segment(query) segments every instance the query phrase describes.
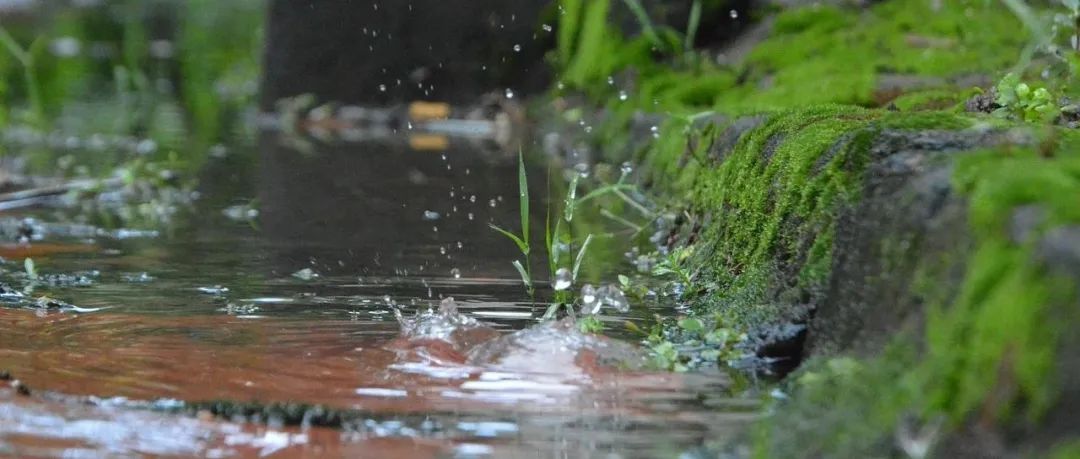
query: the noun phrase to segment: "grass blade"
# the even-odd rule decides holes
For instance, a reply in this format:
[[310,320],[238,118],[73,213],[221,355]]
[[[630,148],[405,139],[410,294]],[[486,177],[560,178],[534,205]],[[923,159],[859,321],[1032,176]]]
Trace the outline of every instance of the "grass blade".
[[593,238],[593,234],[589,234],[584,241],[581,246],[576,257],[573,268],[572,273],[572,279],[576,282],[580,268],[582,264],[588,247],[590,243]]
[[692,51],[700,23],[702,11],[701,0],[694,0],[688,21],[688,26],[685,38],[685,49],[688,51]]
[[522,232],[522,238],[528,240],[530,232],[529,229],[529,193],[525,166],[523,158],[523,153],[519,149],[519,171],[518,175],[519,185],[520,215]]
[[24,50],[8,32],[4,27],[0,26],[0,42],[21,65],[25,67],[30,65],[30,58],[28,50]]
[[580,176],[575,174],[571,181],[565,201],[564,217],[567,222],[571,222],[572,220],[575,208],[576,193]]
[[527,271],[519,260],[514,260],[512,263],[517,270],[523,282],[529,291],[531,292],[533,287],[532,285],[532,281]]
[[653,44],[658,48],[662,49],[666,46],[657,33],[647,12],[639,0],[624,0],[624,2],[634,15],[641,25],[643,32]]
[[495,230],[513,241],[518,247],[522,254],[527,255],[529,254],[530,248],[526,242],[516,235],[506,230],[501,228],[496,225],[489,223],[489,227]]
[[640,233],[643,229],[643,227],[613,213],[606,209],[600,209],[600,215],[605,217],[618,223],[628,227],[636,232]]
[[592,199],[617,191],[624,190],[632,190],[636,189],[636,186],[628,184],[613,184],[611,185],[606,185],[598,188],[588,193],[581,198],[577,200],[576,204],[580,204]]
[[556,315],[559,307],[562,304],[558,303],[553,303],[549,305],[541,319],[541,320],[545,321],[553,319]]

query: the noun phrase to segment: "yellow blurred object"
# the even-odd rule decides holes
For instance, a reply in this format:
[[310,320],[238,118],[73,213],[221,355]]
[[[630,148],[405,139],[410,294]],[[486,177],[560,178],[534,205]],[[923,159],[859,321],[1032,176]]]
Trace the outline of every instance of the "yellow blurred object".
[[414,134],[409,136],[409,145],[413,150],[422,151],[439,151],[446,150],[449,146],[449,139],[447,136],[439,134]]
[[437,120],[449,118],[451,108],[449,104],[437,102],[428,102],[418,101],[409,104],[409,116],[411,120],[416,121]]

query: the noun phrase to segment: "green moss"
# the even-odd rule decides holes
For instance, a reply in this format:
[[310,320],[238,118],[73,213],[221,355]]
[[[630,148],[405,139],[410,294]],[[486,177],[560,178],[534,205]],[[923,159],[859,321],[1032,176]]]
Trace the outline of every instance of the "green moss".
[[904,94],[889,102],[900,111],[905,112],[933,110],[946,110],[958,112],[962,111],[965,101],[973,95],[975,91],[969,90],[941,89],[931,89],[927,90],[915,91]]
[[1002,32],[1020,28],[1018,21],[1001,5],[980,1],[941,2],[940,10],[932,10],[931,2],[919,0],[895,0],[879,4],[864,13],[858,11],[825,6],[813,6],[784,12],[777,18],[772,36],[753,50],[746,63],[751,76],[746,85],[752,89],[720,96],[718,106],[728,108],[785,107],[824,102],[849,103],[863,105],[872,104],[878,76],[886,73],[934,76],[948,76],[982,72],[998,72],[1014,62],[1028,38],[1023,34]]
[[920,421],[913,408],[918,406],[919,382],[909,370],[917,360],[917,354],[911,346],[895,346],[886,351],[884,358],[871,361],[863,361],[846,357],[813,360],[805,363],[800,371],[789,379],[787,386],[791,399],[774,407],[774,417],[758,425],[755,432],[753,457],[760,459],[790,457],[892,457],[893,433],[905,415]]
[[[591,15],[588,11],[562,19],[563,24],[581,32],[560,37],[559,62],[565,62],[562,80],[589,91],[597,99],[612,98],[619,89],[605,85],[608,77],[630,67],[635,70],[637,105],[652,110],[677,110],[683,107],[714,107],[718,112],[734,114],[802,107],[815,104],[835,103],[874,106],[879,77],[886,74],[940,77],[985,73],[993,76],[1015,63],[1028,40],[1015,16],[997,3],[980,0],[941,1],[939,10],[926,0],[894,0],[863,9],[816,5],[785,10],[776,17],[770,37],[756,46],[743,63],[722,68],[691,56],[681,56],[675,69],[657,64],[649,51],[653,46],[646,39],[627,40],[599,19],[606,9]],[[922,97],[899,101],[906,110],[955,106],[963,93],[947,88],[927,88],[942,90],[936,93],[924,91]],[[608,0],[593,3],[591,9],[600,11]],[[571,45],[562,41],[577,37]]]
[[[976,411],[1003,419],[1015,414],[1036,418],[1052,404],[1057,385],[1054,379],[1055,354],[1066,326],[1079,318],[1072,311],[1077,293],[1069,281],[1047,273],[1034,254],[1034,243],[1043,232],[1055,226],[1080,222],[1080,213],[1075,200],[1080,194],[1080,153],[1072,147],[1058,149],[1055,157],[1045,157],[1030,149],[1003,149],[972,153],[956,161],[955,188],[969,197],[969,219],[978,247],[970,262],[964,285],[956,302],[947,308],[935,310],[927,322],[928,368],[933,406],[960,420]],[[1013,209],[1023,205],[1036,205],[1046,213],[1045,221],[1035,231],[1034,241],[1011,241],[1007,230]]]
[[733,149],[721,159],[708,157],[717,134],[724,128],[692,129],[684,119],[666,122],[655,145],[645,155],[646,169],[652,171],[653,182],[679,194],[687,195],[698,213],[711,214],[716,221],[705,229],[701,239],[712,242],[707,250],[698,251],[698,262],[706,266],[706,277],[715,281],[713,290],[699,301],[707,309],[719,306],[741,328],[777,319],[767,286],[780,271],[797,272],[801,291],[819,291],[828,277],[835,223],[840,206],[854,201],[859,193],[866,151],[883,112],[842,106],[830,105],[772,113],[764,124],[743,135]]
[[[893,337],[892,350],[882,356],[861,360],[844,358],[807,363],[792,387],[792,402],[762,424],[756,442],[758,457],[787,457],[791,443],[820,454],[850,457],[889,453],[891,435],[906,415],[919,420],[946,419],[950,428],[966,422],[1036,423],[1054,404],[1062,375],[1056,373],[1057,354],[1067,333],[1080,322],[1075,281],[1047,271],[1033,251],[1040,235],[1059,225],[1080,223],[1075,197],[1080,195],[1080,149],[1076,149],[1077,134],[1061,131],[1054,156],[1045,156],[1032,149],[1016,147],[965,153],[955,158],[954,188],[968,198],[970,227],[974,236],[975,252],[961,263],[968,268],[956,295],[943,281],[954,254],[923,254],[910,288],[930,305],[923,338],[906,333]],[[1045,219],[1028,241],[1011,241],[1009,234],[1010,218],[1015,207],[1034,204],[1045,211]],[[1075,450],[1064,447],[1054,453],[1067,458]],[[896,353],[897,349],[923,349],[919,352]]]
[[1080,440],[1075,440],[1055,447],[1047,456],[1050,459],[1071,459],[1080,458]]

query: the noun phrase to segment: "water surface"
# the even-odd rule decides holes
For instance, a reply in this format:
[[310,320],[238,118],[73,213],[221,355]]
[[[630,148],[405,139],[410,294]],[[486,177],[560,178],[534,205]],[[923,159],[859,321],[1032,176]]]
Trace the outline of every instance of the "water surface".
[[[732,397],[726,375],[626,371],[584,362],[555,345],[533,365],[506,368],[469,364],[440,346],[412,347],[400,334],[393,307],[409,314],[435,306],[443,297],[454,297],[461,311],[505,334],[535,325],[545,306],[528,298],[510,262],[519,256],[513,244],[487,227],[488,222],[517,227],[517,155],[467,138],[411,145],[406,137],[299,148],[293,140],[266,132],[253,147],[238,147],[206,165],[194,209],[152,238],[45,234],[36,253],[8,245],[7,277],[23,269],[20,256],[31,255],[39,272],[84,275],[89,285],[38,286],[34,289],[89,312],[30,308],[19,302],[0,307],[0,364],[35,392],[28,398],[0,388],[0,453],[35,456],[170,455],[309,457],[321,454],[369,457],[671,457],[736,436],[755,413],[755,402]],[[133,401],[307,402],[350,412],[358,417],[343,430],[288,424],[279,419],[225,419],[132,408]],[[671,314],[665,305],[636,304],[628,315],[603,317],[615,339],[637,342],[620,324],[628,319],[643,323],[656,313]],[[596,257],[587,277],[610,281],[634,268],[618,257]],[[536,155],[529,160],[530,183],[546,183],[547,161]],[[533,185],[533,221],[545,221],[544,186]],[[250,219],[229,219],[222,210],[247,203],[259,211]],[[27,213],[49,223],[55,211],[40,207]],[[619,252],[619,233],[605,241]]]

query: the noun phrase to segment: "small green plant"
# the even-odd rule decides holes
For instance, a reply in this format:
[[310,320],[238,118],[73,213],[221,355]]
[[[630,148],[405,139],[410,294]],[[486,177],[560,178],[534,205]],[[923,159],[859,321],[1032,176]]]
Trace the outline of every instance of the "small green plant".
[[578,325],[579,329],[582,333],[597,334],[602,332],[604,328],[602,321],[595,316],[590,315],[582,318],[578,321]]
[[683,246],[670,251],[667,256],[658,263],[653,269],[652,274],[659,277],[673,278],[685,286],[691,286],[696,273],[688,268],[686,261],[690,258],[693,253],[693,246]]
[[519,260],[513,260],[513,265],[519,273],[530,297],[534,296],[535,290],[531,272],[530,255],[531,251],[529,225],[530,216],[529,211],[529,193],[523,153],[519,151],[519,168],[518,172],[519,190],[519,201],[521,234],[517,235],[494,224],[488,224],[491,228],[502,234],[515,243],[524,259],[524,263]]
[[691,368],[721,364],[737,360],[744,356],[743,345],[749,338],[747,334],[727,326],[719,316],[715,315],[711,317],[685,317],[675,320],[658,318],[656,324],[650,329],[646,341],[653,364],[658,368],[673,371],[686,371]]
[[1021,81],[1017,74],[1009,73],[1001,80],[996,87],[995,103],[1000,106],[994,113],[999,117],[1018,119],[1028,122],[1053,122],[1061,114],[1061,110],[1052,94],[1044,87],[1033,89],[1027,84]]
[[22,68],[23,75],[30,106],[30,124],[39,127],[43,127],[46,117],[34,56],[44,43],[42,36],[35,39],[27,48],[23,48],[4,27],[0,26],[0,43],[14,58]]

